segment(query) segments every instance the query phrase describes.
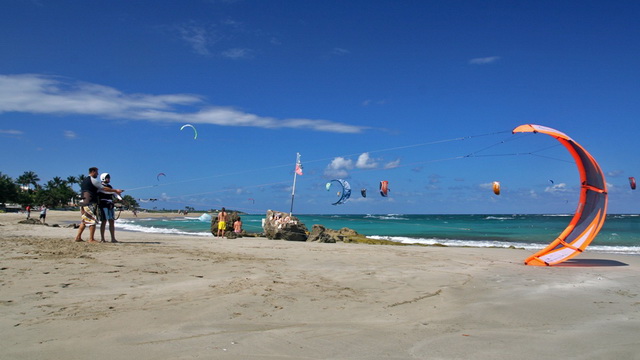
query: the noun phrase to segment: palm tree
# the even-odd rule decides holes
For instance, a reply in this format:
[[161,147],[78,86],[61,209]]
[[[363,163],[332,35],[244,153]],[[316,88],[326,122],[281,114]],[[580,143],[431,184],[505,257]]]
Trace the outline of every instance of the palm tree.
[[60,188],[68,184],[67,183],[67,182],[60,177],[56,176],[49,182],[52,182],[56,188]]
[[78,181],[77,177],[73,176],[68,176],[66,180],[68,184],[73,185],[73,184],[77,184],[78,182]]
[[32,171],[26,171],[16,179],[16,183],[22,186],[28,188],[31,184],[36,190],[38,187],[38,181],[40,181],[40,179],[36,173]]

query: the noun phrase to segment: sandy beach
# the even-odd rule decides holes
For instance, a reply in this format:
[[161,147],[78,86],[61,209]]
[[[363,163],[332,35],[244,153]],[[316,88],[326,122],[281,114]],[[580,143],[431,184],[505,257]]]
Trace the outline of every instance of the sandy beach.
[[76,229],[63,227],[79,219],[77,212],[49,211],[46,223],[60,227],[18,224],[24,214],[0,214],[0,350],[2,359],[419,359],[640,359],[640,257],[587,252],[561,267],[532,267],[522,265],[530,251],[511,249],[461,248],[291,242],[262,238],[218,239],[212,237],[163,235],[117,231],[118,244],[73,243]]

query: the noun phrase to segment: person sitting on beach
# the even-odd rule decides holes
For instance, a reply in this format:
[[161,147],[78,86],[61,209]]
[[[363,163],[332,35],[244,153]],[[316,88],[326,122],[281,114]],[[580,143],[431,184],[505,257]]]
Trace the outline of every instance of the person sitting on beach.
[[[98,221],[96,215],[97,196],[98,190],[104,188],[98,178],[98,167],[91,167],[89,170],[89,176],[85,178],[81,184],[81,190],[82,200],[79,204],[81,207],[81,222],[75,240],[77,242],[81,242],[83,241],[81,237],[86,226],[90,226],[90,238],[88,242],[93,243],[97,243],[94,237],[95,235],[95,226]],[[120,194],[124,191],[120,189],[105,189],[106,192]]]
[[221,211],[218,214],[217,218],[218,222],[218,226],[217,237],[224,237],[224,233],[226,229],[226,220],[227,214],[225,208],[223,207]]
[[115,208],[113,199],[114,197],[113,193],[110,193],[104,190],[113,188],[110,182],[110,174],[104,173],[100,175],[101,183],[104,187],[98,191],[98,196],[100,220],[100,228],[101,242],[105,243],[105,233],[106,223],[109,222],[109,229],[112,243],[116,243],[118,242],[115,238]]
[[238,234],[242,233],[242,222],[240,217],[238,217],[238,219],[234,222],[233,227],[234,227],[234,231],[237,235]]

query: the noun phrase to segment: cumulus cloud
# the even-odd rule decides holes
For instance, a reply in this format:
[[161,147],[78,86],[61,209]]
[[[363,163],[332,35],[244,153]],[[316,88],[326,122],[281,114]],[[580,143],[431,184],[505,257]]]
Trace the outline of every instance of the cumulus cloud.
[[[114,88],[97,84],[70,81],[62,78],[35,74],[22,74],[20,75],[0,75],[0,113],[17,112],[40,114],[75,115],[90,115],[107,118],[137,120],[143,120],[153,122],[171,122],[199,124],[210,124],[224,126],[243,126],[275,129],[280,128],[306,129],[316,131],[340,133],[360,133],[367,128],[321,119],[308,119],[302,118],[280,119],[248,113],[235,108],[204,104],[203,97],[192,94],[167,94],[163,95],[143,94],[128,94]],[[183,111],[186,106],[200,107],[190,112]]]
[[557,193],[566,193],[570,191],[571,190],[567,187],[566,183],[558,183],[560,184],[555,184],[551,186],[545,188],[545,192],[554,194]]
[[356,162],[356,168],[363,169],[372,169],[377,167],[378,163],[373,159],[371,159],[368,152],[365,152],[359,156]]
[[469,64],[478,65],[490,64],[495,62],[499,60],[501,58],[498,56],[490,56],[492,57],[488,57],[474,58],[470,60],[469,59]]
[[348,177],[348,171],[353,169],[354,165],[352,160],[341,157],[335,157],[332,161],[327,167],[324,172],[324,175],[328,177],[334,177],[341,178]]

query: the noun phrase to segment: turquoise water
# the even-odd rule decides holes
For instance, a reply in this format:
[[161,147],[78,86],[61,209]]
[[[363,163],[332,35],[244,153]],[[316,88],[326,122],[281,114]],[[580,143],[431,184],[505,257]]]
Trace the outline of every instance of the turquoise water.
[[[503,247],[513,246],[539,250],[556,238],[570,222],[572,215],[403,215],[397,214],[375,215],[297,215],[310,231],[314,224],[320,224],[332,229],[347,227],[370,237],[406,243],[437,244],[452,246]],[[599,234],[589,247],[589,251],[600,251],[617,253],[640,254],[640,215],[608,215],[605,224]],[[118,227],[125,230],[160,233],[182,234],[211,236],[209,221],[202,221],[196,216],[187,217],[179,216],[164,219],[145,218],[142,213],[138,219],[118,220]],[[249,232],[261,232],[262,215],[242,215],[245,230]]]

